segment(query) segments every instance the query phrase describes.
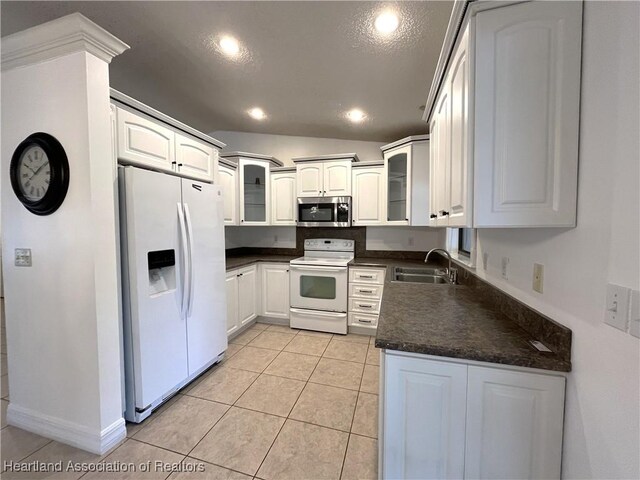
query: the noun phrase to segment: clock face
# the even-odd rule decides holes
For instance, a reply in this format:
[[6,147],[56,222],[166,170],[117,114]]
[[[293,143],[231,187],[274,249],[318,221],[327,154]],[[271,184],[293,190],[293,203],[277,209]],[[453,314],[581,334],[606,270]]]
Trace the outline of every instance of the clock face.
[[19,185],[20,189],[26,198],[31,201],[36,201],[41,200],[49,189],[51,178],[51,171],[49,158],[43,149],[37,144],[26,149],[20,158],[18,166],[19,180]]
[[43,132],[37,132],[29,136],[17,146],[12,156],[10,166],[10,177],[12,187],[19,201],[32,213],[39,215],[48,215],[56,211],[64,201],[69,185],[69,166],[67,157],[63,147],[55,137]]

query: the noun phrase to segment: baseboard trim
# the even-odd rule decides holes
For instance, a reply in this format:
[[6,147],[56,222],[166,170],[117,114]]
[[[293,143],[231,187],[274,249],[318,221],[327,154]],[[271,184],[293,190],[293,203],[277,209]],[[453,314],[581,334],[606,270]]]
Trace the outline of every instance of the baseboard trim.
[[46,415],[10,402],[7,411],[7,423],[31,432],[89,452],[101,455],[107,452],[117,445],[126,438],[126,427],[124,418],[119,419],[101,431],[97,431],[76,423]]

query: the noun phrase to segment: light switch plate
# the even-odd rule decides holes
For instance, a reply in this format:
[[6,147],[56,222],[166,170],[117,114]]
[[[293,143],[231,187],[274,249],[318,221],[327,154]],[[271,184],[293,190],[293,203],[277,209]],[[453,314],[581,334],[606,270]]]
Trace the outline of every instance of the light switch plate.
[[629,322],[629,333],[635,337],[640,338],[640,291],[636,290],[632,290],[630,293]]
[[533,284],[532,286],[533,290],[539,293],[543,293],[544,271],[544,266],[535,262],[533,272]]
[[32,265],[31,249],[25,248],[15,248],[15,266],[24,267],[31,267]]
[[629,310],[629,289],[618,285],[608,284],[607,287],[606,304],[605,319],[605,323],[626,332]]

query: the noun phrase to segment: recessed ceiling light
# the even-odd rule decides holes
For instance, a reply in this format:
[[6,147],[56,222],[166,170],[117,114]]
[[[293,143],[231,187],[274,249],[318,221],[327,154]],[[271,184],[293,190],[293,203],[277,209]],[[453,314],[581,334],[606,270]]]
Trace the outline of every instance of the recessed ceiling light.
[[262,109],[258,107],[254,107],[248,111],[248,114],[253,118],[257,120],[261,120],[267,117],[265,113]]
[[223,36],[219,42],[219,46],[223,53],[229,56],[233,57],[237,55],[240,51],[240,47],[238,41],[234,38],[230,36]]
[[379,14],[374,23],[375,28],[379,33],[387,35],[392,33],[398,28],[399,24],[399,19],[396,13],[388,11]]
[[356,108],[351,110],[346,113],[346,117],[352,122],[355,123],[359,123],[363,121],[366,117],[366,114],[361,110]]

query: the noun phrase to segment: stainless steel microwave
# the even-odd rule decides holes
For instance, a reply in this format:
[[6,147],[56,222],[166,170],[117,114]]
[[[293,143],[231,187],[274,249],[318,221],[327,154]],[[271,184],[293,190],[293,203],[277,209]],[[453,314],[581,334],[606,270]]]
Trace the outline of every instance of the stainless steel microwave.
[[303,227],[350,227],[352,221],[351,196],[344,196],[340,197],[298,197],[298,218],[297,225]]

